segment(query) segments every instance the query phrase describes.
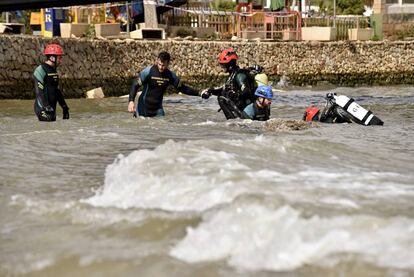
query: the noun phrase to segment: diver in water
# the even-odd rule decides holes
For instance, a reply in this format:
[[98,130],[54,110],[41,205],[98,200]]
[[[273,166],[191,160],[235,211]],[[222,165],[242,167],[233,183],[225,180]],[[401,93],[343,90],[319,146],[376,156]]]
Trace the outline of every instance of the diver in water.
[[365,109],[358,104],[353,99],[343,95],[339,95],[339,96],[334,93],[328,93],[326,96],[326,103],[324,108],[322,112],[316,107],[312,106],[308,107],[304,113],[303,120],[308,121],[318,121],[326,123],[350,123],[354,122],[363,125],[382,125],[385,123],[370,111]]
[[241,69],[237,64],[238,57],[236,53],[233,49],[229,48],[223,50],[219,55],[218,59],[220,65],[226,73],[230,73],[224,85],[220,87],[206,89],[201,92],[202,98],[207,98],[211,95],[216,95],[221,109],[225,115],[226,119],[243,118],[243,111],[247,106],[255,101],[255,97],[254,93],[257,86],[254,79],[247,69]]
[[56,70],[61,61],[63,50],[61,46],[57,44],[50,44],[45,47],[44,54],[47,58],[47,61],[37,67],[34,72],[35,90],[36,100],[35,98],[34,109],[35,113],[40,121],[56,121],[56,108],[58,102],[63,111],[63,119],[69,119],[69,109],[61,92],[58,88],[58,84],[59,78]]
[[[168,67],[171,59],[169,52],[162,51],[159,54],[155,64],[147,67],[138,74],[138,76],[134,81],[131,88],[129,96],[128,111],[132,113],[136,116],[152,117],[159,116],[164,116],[165,114],[162,103],[164,94],[169,86],[172,85],[181,92],[188,95],[197,96],[201,96],[208,99],[207,95],[202,95],[196,90],[183,84],[173,71],[169,71]],[[140,95],[135,109],[134,102],[138,89],[143,85],[143,91]]]
[[270,109],[272,101],[273,96],[272,87],[270,86],[261,85],[256,89],[255,94],[257,98],[255,102],[248,105],[243,111],[243,118],[261,121],[266,121],[270,119]]

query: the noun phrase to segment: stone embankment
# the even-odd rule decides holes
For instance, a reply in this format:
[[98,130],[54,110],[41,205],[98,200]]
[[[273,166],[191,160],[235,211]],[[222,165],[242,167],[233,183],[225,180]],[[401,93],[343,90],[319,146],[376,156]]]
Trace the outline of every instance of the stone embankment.
[[61,89],[66,97],[83,97],[87,90],[97,87],[102,87],[107,97],[128,94],[132,78],[146,66],[152,64],[161,50],[166,50],[172,54],[173,59],[171,67],[183,81],[198,88],[219,85],[223,82],[225,76],[217,65],[217,55],[224,48],[233,47],[239,55],[239,65],[244,66],[259,64],[264,67],[271,80],[276,81],[283,77],[288,79],[291,85],[316,85],[322,81],[342,86],[371,85],[414,84],[414,42],[392,42],[388,41],[374,42],[259,42],[180,41],[170,40],[161,41],[123,40],[102,40],[47,38],[24,36],[12,36],[0,35],[0,98],[34,98],[32,72],[44,59],[41,53],[47,43],[59,43],[64,47],[65,55],[59,68]]

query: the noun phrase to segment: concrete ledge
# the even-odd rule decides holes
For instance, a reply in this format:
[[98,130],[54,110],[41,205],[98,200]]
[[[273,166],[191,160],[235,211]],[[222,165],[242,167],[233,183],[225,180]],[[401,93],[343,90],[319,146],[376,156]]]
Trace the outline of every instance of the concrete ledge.
[[303,27],[302,30],[302,40],[317,41],[332,41],[336,40],[336,28],[332,27]]
[[145,29],[141,29],[131,32],[130,33],[130,37],[136,39],[165,39],[165,30],[161,28],[143,28]]
[[374,33],[373,29],[371,28],[359,29],[361,28],[354,28],[352,29],[348,29],[348,36],[349,40],[369,40],[373,37]]
[[89,27],[89,24],[87,23],[60,23],[60,27],[61,35],[62,38],[71,38],[72,36],[81,37],[86,33]]
[[95,24],[95,35],[98,37],[117,36],[120,34],[120,24],[118,23],[105,23],[101,24]]
[[25,32],[25,25],[20,23],[0,23],[0,33],[7,33],[20,34],[24,34]]
[[244,39],[258,39],[256,38],[265,39],[266,37],[266,32],[262,31],[257,31],[251,30],[253,31],[246,30],[241,32],[241,38]]
[[192,27],[176,26],[172,26],[167,26],[167,30],[169,37],[177,37],[177,31],[178,33],[181,29],[185,29],[188,30],[191,34],[193,36],[200,38],[205,38],[211,36],[215,36],[216,31],[214,27]]

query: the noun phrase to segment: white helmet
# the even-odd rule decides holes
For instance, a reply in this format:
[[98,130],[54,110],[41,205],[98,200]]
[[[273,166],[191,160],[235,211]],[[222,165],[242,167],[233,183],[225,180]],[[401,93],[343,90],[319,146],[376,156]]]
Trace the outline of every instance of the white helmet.
[[265,73],[262,73],[255,75],[255,80],[258,86],[264,85],[268,85],[268,77]]

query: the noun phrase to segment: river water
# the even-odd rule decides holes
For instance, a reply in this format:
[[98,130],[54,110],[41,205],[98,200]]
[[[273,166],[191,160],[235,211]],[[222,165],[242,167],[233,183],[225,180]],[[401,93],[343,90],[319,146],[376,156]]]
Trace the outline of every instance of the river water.
[[215,97],[207,100],[178,95],[165,98],[166,118],[134,119],[126,112],[126,98],[109,98],[100,100],[70,99],[71,119],[65,122],[59,117],[56,123],[39,123],[33,113],[33,100],[0,100],[0,276],[315,276],[414,276],[414,87],[365,87],[359,88],[335,88],[334,92],[354,97],[358,103],[371,110],[385,122],[384,126],[363,126],[355,124],[283,124],[293,119],[301,119],[304,109],[311,103],[323,105],[323,96],[328,92],[303,89],[277,93],[272,107],[272,117],[282,119],[264,123],[238,120],[226,121],[222,113],[217,113],[218,106]]

